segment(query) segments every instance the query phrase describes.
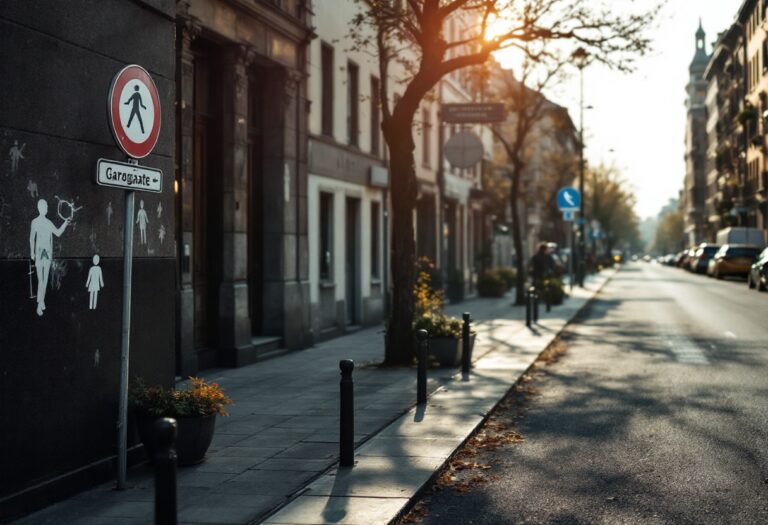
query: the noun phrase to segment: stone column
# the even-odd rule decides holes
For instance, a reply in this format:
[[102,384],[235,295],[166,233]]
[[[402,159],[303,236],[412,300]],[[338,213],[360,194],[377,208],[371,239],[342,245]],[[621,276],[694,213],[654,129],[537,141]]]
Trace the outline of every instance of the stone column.
[[251,327],[248,298],[248,160],[247,128],[248,110],[248,68],[255,55],[251,47],[241,45],[228,46],[223,55],[223,68],[222,77],[223,99],[221,120],[222,124],[222,154],[221,165],[222,205],[222,226],[221,281],[219,286],[218,339],[219,359],[223,366],[237,366],[243,364],[245,355],[251,348]]
[[177,47],[177,176],[180,215],[177,219],[178,239],[177,255],[180,269],[180,287],[178,291],[177,340],[180,373],[182,377],[196,374],[198,370],[198,362],[194,346],[194,304],[193,271],[193,197],[194,113],[194,59],[191,47],[194,40],[200,33],[201,27],[191,19],[180,19],[177,28],[178,41]]

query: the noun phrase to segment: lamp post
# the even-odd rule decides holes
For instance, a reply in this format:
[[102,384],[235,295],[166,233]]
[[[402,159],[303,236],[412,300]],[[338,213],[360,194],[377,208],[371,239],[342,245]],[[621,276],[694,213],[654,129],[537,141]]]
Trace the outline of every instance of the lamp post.
[[573,52],[572,57],[580,73],[580,100],[579,105],[580,113],[579,146],[579,190],[581,198],[578,221],[579,228],[578,259],[578,268],[577,275],[579,286],[584,287],[585,269],[585,255],[586,251],[585,238],[585,210],[584,177],[585,168],[584,157],[584,80],[583,71],[587,64],[588,54],[584,47],[579,47]]

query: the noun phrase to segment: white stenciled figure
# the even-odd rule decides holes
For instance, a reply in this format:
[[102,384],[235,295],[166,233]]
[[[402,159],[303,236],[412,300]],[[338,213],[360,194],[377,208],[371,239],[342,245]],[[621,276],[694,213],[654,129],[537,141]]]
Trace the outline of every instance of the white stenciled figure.
[[160,225],[158,232],[158,235],[160,243],[163,244],[166,236],[166,229],[164,225]]
[[113,202],[109,201],[107,209],[106,208],[107,222],[108,226],[111,225],[111,219],[114,212],[113,213],[112,203]]
[[147,244],[147,238],[146,233],[148,222],[148,215],[144,207],[144,202],[142,199],[140,202],[140,208],[137,214],[136,224],[139,224],[140,236],[140,244]]
[[38,198],[39,196],[37,183],[29,179],[28,181],[27,190],[32,198]]
[[39,216],[32,220],[30,231],[30,257],[34,262],[38,284],[36,297],[37,303],[37,315],[42,316],[45,309],[45,297],[53,255],[53,235],[60,237],[69,224],[70,220],[65,220],[60,227],[56,228],[52,222],[47,218],[48,206],[44,199],[39,199],[38,204]]
[[160,219],[162,215],[163,210],[162,203],[158,203],[157,210],[157,218]]
[[14,145],[10,148],[9,153],[11,164],[11,172],[13,173],[17,172],[19,160],[24,159],[23,152],[26,145],[27,144],[23,144],[20,148],[18,144],[18,140],[14,140]]
[[93,265],[89,271],[86,283],[86,288],[90,293],[90,300],[89,309],[95,310],[97,306],[98,293],[104,286],[102,270],[99,264],[100,259],[99,255],[94,255],[92,260]]

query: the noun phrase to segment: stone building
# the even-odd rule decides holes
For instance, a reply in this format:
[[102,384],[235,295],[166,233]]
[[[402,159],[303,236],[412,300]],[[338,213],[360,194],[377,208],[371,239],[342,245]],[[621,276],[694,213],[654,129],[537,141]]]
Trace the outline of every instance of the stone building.
[[174,285],[176,272],[174,194],[175,3],[169,0],[57,1],[8,0],[0,3],[0,206],[0,515],[0,522],[114,475],[117,410],[119,392],[123,263],[124,190],[95,185],[97,159],[127,160],[114,142],[105,109],[113,77],[128,64],[139,64],[149,72],[159,92],[160,131],[154,151],[140,163],[163,170],[162,193],[137,193],[135,217],[127,225],[135,229],[130,374],[169,387],[174,380],[175,312]]
[[706,35],[700,24],[695,36],[696,47],[694,57],[689,67],[689,82],[686,88],[687,96],[686,104],[687,110],[687,117],[685,137],[685,153],[686,171],[684,183],[683,197],[681,205],[684,213],[684,228],[687,244],[692,245],[697,244],[703,240],[704,234],[706,190],[706,170],[707,138],[706,131],[707,117],[705,101],[708,86],[704,74],[709,58],[706,48]]
[[294,349],[312,345],[307,222],[307,49],[312,36],[310,13],[305,0],[239,2],[234,0],[187,0],[176,3],[177,36],[176,105],[176,211],[178,215],[177,244],[177,372],[184,376],[212,366],[243,366],[282,349]]

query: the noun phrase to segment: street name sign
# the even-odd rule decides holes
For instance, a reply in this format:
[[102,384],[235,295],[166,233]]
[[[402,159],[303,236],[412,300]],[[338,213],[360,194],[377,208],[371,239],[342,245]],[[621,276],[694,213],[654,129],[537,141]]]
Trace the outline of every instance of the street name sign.
[[110,128],[117,144],[123,152],[131,158],[138,159],[143,158],[150,154],[157,142],[161,125],[161,112],[158,91],[154,82],[148,72],[140,66],[134,64],[125,67],[116,74],[112,82],[107,100],[108,117]]
[[441,107],[441,120],[446,123],[462,124],[485,123],[501,122],[505,120],[505,116],[504,105],[500,103],[457,103],[453,104],[443,104]]
[[558,191],[557,198],[557,206],[562,211],[568,210],[573,211],[580,209],[581,197],[579,191],[572,187],[563,187]]
[[162,183],[163,175],[160,169],[126,163],[105,159],[99,159],[97,162],[96,179],[97,184],[116,188],[151,192],[158,193],[162,193]]

